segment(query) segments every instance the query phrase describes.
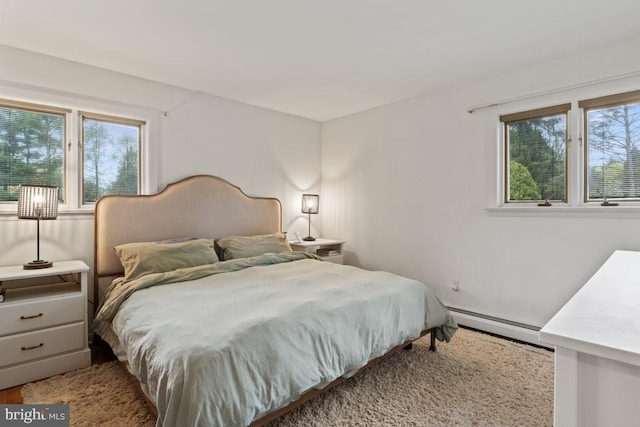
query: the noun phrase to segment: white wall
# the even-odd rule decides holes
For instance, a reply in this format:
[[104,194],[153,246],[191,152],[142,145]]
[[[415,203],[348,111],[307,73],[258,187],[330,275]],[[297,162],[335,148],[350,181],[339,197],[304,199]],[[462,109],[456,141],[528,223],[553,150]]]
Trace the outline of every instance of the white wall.
[[[131,77],[121,74],[0,45],[0,98],[16,99],[30,102],[51,103],[116,114],[120,111],[135,112],[151,118],[150,153],[148,160],[152,172],[150,190],[162,189],[167,183],[192,174],[210,174],[219,176],[239,186],[249,195],[277,197],[283,204],[283,230],[306,231],[307,221],[299,212],[301,193],[318,190],[320,175],[320,124],[313,121]],[[41,256],[47,260],[81,259],[93,267],[93,216],[89,214],[72,214],[63,212],[56,221],[43,222],[41,226]],[[0,265],[20,264],[35,259],[35,222],[16,219],[15,213],[0,213]]]
[[[639,89],[640,77],[628,78],[524,100],[467,114],[467,109],[473,106],[640,71],[640,37],[611,47],[556,60],[460,88],[427,95],[323,123],[322,130],[322,196],[325,213],[321,225],[324,235],[346,239],[346,261],[370,269],[384,269],[418,279],[432,286],[447,305],[541,327],[586,281],[615,249],[640,250],[640,214],[602,215],[581,212],[544,214],[495,213],[485,210],[496,204],[498,148],[497,131],[499,114],[546,106],[559,102]],[[461,293],[451,292],[450,286],[453,279],[459,280]]]
[[[315,122],[37,54],[0,46],[0,96],[30,101],[81,104],[107,111],[136,108],[154,117],[152,166],[156,168],[155,187],[196,172],[216,174],[238,185],[249,195],[277,196],[284,203],[283,229],[306,234],[307,221],[299,212],[300,194],[320,189],[320,170],[322,164],[321,212],[311,222],[323,231],[312,230],[312,234],[346,239],[347,261],[367,268],[389,270],[424,281],[449,305],[540,326],[582,285],[614,249],[640,249],[640,220],[636,217],[617,218],[599,215],[563,214],[541,216],[488,213],[484,208],[495,203],[496,115],[550,104],[576,96],[590,97],[640,88],[640,80],[628,79],[470,113],[465,112],[471,106],[640,70],[640,37],[606,50],[587,52],[458,89],[427,95],[321,124]],[[42,255],[52,261],[78,257],[93,265],[93,216],[62,214],[58,220],[42,224]],[[30,221],[19,221],[12,215],[0,215],[0,266],[30,261],[35,255],[34,224]],[[452,279],[460,280],[461,293],[448,291]]]

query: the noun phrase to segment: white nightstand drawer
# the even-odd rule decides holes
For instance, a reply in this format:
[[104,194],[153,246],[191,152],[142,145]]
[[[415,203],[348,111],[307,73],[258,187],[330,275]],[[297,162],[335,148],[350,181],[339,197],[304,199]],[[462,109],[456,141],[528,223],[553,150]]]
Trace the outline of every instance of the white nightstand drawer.
[[83,348],[85,343],[85,325],[84,322],[68,325],[37,331],[0,338],[0,366],[7,366],[57,354]]
[[0,303],[0,313],[2,321],[0,323],[0,336],[12,334],[50,327],[75,322],[79,322],[84,320],[84,295],[79,292],[74,294],[66,295],[62,297],[38,300],[34,300],[27,302],[9,303],[11,302]]
[[6,388],[76,369],[90,366],[90,350],[88,346],[87,315],[87,287],[89,267],[82,260],[56,261],[52,267],[30,270],[18,265],[0,267],[0,284],[5,292],[4,302],[0,302],[0,390]]

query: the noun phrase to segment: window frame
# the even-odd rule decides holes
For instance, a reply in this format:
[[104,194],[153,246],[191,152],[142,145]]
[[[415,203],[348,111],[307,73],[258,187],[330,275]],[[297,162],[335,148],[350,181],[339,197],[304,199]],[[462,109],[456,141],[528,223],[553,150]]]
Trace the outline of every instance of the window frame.
[[[0,98],[0,108],[12,109],[42,114],[46,114],[63,117],[64,121],[64,126],[62,140],[62,148],[63,157],[62,162],[63,182],[64,190],[67,190],[67,169],[67,143],[70,130],[69,125],[69,116],[72,111],[71,109],[36,103],[26,102],[4,98]],[[17,201],[0,201],[0,206],[12,205],[17,204]],[[66,191],[62,191],[63,197],[60,203],[64,204],[69,196]]]
[[[59,216],[82,214],[93,215],[95,203],[82,203],[82,149],[80,112],[103,117],[111,117],[145,123],[141,128],[138,154],[139,182],[138,194],[151,194],[157,191],[158,177],[159,146],[150,142],[159,138],[159,130],[157,125],[160,121],[164,111],[158,109],[103,99],[95,97],[39,88],[27,88],[0,85],[0,100],[9,104],[38,108],[65,112],[64,199],[59,206]],[[0,217],[16,217],[16,201],[0,201]]]
[[[499,119],[501,123],[502,131],[502,156],[503,160],[502,169],[500,172],[502,184],[502,203],[506,205],[512,204],[525,205],[551,206],[555,202],[567,204],[569,199],[569,183],[570,167],[569,156],[570,150],[569,113],[571,110],[571,103],[563,103],[545,107],[539,108],[507,114],[500,115]],[[510,200],[510,143],[509,124],[561,115],[565,115],[564,120],[565,125],[564,132],[564,168],[565,172],[564,181],[564,198],[551,200]]]
[[[615,203],[623,203],[629,206],[640,206],[640,197],[629,199],[611,197],[609,198],[605,197],[597,199],[589,199],[589,124],[588,115],[590,110],[610,108],[633,103],[640,104],[640,90],[633,91],[620,93],[581,100],[577,104],[582,121],[582,136],[583,146],[582,155],[583,159],[581,171],[582,171],[582,203],[587,204],[600,204],[605,207],[613,207],[617,206]],[[605,204],[609,200],[613,200],[615,204]]]
[[84,202],[85,164],[85,130],[84,126],[85,120],[93,120],[115,124],[133,126],[138,127],[137,156],[137,161],[138,175],[137,179],[138,195],[142,194],[143,156],[143,150],[145,130],[147,123],[142,120],[135,119],[84,111],[78,111],[79,141],[80,152],[79,155],[80,159],[79,163],[80,185],[79,192],[80,190],[79,200],[82,207],[93,207],[96,202]]
[[[587,156],[585,151],[588,147],[585,134],[588,125],[583,107],[592,102],[635,100],[636,94],[640,95],[637,89],[640,79],[637,84],[622,83],[598,87],[590,87],[586,90],[549,91],[544,93],[493,104],[491,108],[499,108],[495,113],[485,116],[487,126],[492,126],[492,140],[495,144],[488,161],[493,162],[491,177],[493,190],[488,193],[487,205],[482,209],[490,215],[501,216],[522,216],[563,217],[567,215],[583,218],[601,217],[606,218],[627,218],[640,219],[640,201],[626,201],[617,205],[604,206],[598,201],[586,201],[585,192],[589,190],[586,181],[588,177],[586,169]],[[559,105],[570,101],[571,108],[568,112],[567,131],[568,130],[566,159],[567,163],[567,202],[541,207],[534,203],[509,203],[505,201],[506,152],[504,123],[500,122],[500,117],[543,108],[547,105]]]

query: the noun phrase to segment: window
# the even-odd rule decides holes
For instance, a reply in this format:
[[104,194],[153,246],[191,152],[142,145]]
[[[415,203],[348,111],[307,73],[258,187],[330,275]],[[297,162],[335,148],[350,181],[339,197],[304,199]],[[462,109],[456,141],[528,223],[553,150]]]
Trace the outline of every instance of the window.
[[597,201],[607,205],[609,200],[620,201],[640,201],[640,90],[623,94],[608,96],[580,101],[578,105],[584,109],[585,137],[585,193],[584,197],[586,202]]
[[139,194],[139,153],[142,122],[87,113],[82,113],[83,179],[83,203],[91,203],[108,194]]
[[0,201],[17,201],[19,184],[42,184],[56,186],[60,188],[59,196],[64,200],[64,184],[65,180],[64,165],[64,146],[66,131],[66,115],[70,110],[60,109],[32,104],[22,103],[0,100]]
[[505,177],[504,182],[505,202],[531,202],[536,201],[548,205],[553,201],[565,202],[567,197],[567,114],[572,104],[563,104],[556,106],[501,116],[500,120],[504,123],[505,147]]
[[128,118],[0,99],[0,202],[16,202],[19,184],[45,184],[59,187],[60,200],[70,209],[93,203],[106,194],[141,194],[141,151],[146,122]]

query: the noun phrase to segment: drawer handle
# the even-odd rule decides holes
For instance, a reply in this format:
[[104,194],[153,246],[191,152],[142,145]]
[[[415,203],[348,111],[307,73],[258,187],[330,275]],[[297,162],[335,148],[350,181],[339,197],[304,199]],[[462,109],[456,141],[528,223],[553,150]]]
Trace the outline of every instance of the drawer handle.
[[41,343],[38,345],[27,347],[22,347],[21,350],[24,351],[35,349],[39,348],[44,346],[44,343]]
[[36,315],[26,316],[22,316],[21,315],[20,320],[24,320],[36,318],[44,316],[43,315],[43,313],[40,313]]

